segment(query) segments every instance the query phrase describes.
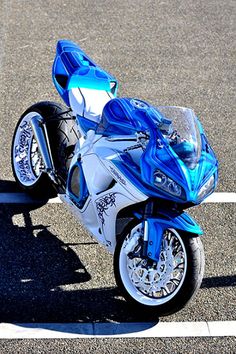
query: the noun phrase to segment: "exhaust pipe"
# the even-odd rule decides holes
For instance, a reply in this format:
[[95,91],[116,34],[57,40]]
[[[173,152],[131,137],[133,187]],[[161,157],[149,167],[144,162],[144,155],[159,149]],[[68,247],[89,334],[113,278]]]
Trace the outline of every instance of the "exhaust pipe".
[[42,117],[40,115],[36,115],[31,118],[30,123],[32,130],[40,151],[46,170],[47,173],[54,183],[57,183],[57,181],[53,164],[52,156],[51,155],[48,137],[47,132],[44,125],[44,121]]

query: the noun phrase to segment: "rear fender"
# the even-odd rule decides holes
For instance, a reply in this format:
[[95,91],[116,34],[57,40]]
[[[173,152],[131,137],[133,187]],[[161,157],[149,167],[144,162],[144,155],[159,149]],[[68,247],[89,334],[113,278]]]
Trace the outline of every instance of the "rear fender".
[[147,241],[147,256],[153,260],[158,261],[160,253],[163,233],[164,233],[166,229],[175,228],[173,229],[184,231],[192,234],[201,235],[203,234],[203,232],[199,225],[187,214],[183,213],[180,215],[172,216],[162,213],[160,218],[147,218],[144,222],[144,235],[146,235]]

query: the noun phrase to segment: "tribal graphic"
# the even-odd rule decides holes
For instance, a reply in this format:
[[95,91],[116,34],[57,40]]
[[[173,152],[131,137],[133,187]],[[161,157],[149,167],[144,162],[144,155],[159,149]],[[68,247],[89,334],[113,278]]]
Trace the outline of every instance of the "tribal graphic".
[[102,223],[103,226],[105,223],[104,214],[108,215],[107,214],[106,212],[110,207],[115,206],[117,205],[115,204],[116,198],[116,193],[110,193],[102,197],[96,201],[96,207],[98,212],[98,216]]

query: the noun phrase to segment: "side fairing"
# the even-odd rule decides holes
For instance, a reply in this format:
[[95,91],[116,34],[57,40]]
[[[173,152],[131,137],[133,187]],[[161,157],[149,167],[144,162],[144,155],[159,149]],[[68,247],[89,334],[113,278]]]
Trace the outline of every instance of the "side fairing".
[[[91,135],[91,142],[88,141],[90,137],[88,137],[82,148],[76,150],[70,167],[66,195],[64,199],[73,213],[85,226],[92,235],[111,252],[113,253],[116,245],[116,218],[120,210],[130,205],[138,203],[147,199],[148,197],[134,187],[120,171],[116,169],[110,158],[114,154],[114,150],[107,148],[110,144],[102,139],[98,140],[96,144],[92,144],[93,138]],[[99,152],[102,145],[103,146],[101,155]]]

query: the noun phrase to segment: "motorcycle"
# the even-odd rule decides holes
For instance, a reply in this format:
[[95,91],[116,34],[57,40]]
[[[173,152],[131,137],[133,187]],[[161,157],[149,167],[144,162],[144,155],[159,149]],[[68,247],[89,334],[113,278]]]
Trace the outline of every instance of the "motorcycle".
[[199,204],[215,190],[218,177],[218,163],[199,120],[191,109],[182,107],[154,106],[142,100],[134,98],[117,98],[118,83],[116,79],[100,67],[82,51],[77,44],[62,39],[57,44],[56,55],[53,65],[52,74],[54,85],[68,108],[49,101],[33,104],[21,117],[15,130],[12,146],[12,166],[15,179],[21,188],[42,197],[44,193],[57,194],[84,226],[88,232],[114,256],[114,273],[117,285],[126,300],[140,309],[162,316],[177,312],[185,306],[200,286],[204,271],[204,252],[200,237],[203,233],[201,228],[184,210]]

